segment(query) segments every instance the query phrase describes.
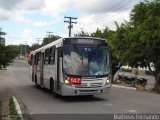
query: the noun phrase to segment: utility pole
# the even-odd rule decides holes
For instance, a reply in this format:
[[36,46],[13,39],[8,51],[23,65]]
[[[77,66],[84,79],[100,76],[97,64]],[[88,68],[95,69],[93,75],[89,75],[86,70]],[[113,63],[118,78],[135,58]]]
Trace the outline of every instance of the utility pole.
[[41,38],[36,38],[38,43],[38,46]]
[[27,55],[27,42],[26,40],[24,44],[25,45],[25,49],[24,52],[26,58]]
[[20,53],[22,56],[22,44],[20,44]]
[[54,32],[47,31],[49,39],[49,43],[50,43],[51,33],[52,33]]
[[69,37],[71,37],[71,30],[73,26],[72,22],[73,23],[77,24],[76,23],[78,22],[74,22],[71,20],[75,19],[76,20],[78,18],[70,17],[64,17],[64,20],[66,18],[70,20],[67,21],[63,21],[69,23],[68,30],[69,28]]

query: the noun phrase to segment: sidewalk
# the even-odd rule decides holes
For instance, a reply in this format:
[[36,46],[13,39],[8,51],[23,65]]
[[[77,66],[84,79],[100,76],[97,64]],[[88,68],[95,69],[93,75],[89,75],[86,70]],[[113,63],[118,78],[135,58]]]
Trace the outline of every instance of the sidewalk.
[[9,114],[9,108],[8,103],[9,105],[9,99],[11,95],[11,93],[7,87],[6,86],[7,82],[9,82],[8,77],[9,79],[9,74],[7,70],[0,70],[0,100],[2,103],[2,114],[6,114],[5,115]]
[[25,116],[24,120],[30,120],[29,112],[28,112],[27,108],[23,102],[15,93],[14,89],[16,89],[13,85],[15,78],[15,77],[8,67],[8,70],[0,70],[0,101],[2,104],[2,109],[1,114],[7,116],[5,115],[10,115],[9,110],[9,99],[14,96],[17,96],[18,104],[19,104],[22,111],[22,114],[26,115]]

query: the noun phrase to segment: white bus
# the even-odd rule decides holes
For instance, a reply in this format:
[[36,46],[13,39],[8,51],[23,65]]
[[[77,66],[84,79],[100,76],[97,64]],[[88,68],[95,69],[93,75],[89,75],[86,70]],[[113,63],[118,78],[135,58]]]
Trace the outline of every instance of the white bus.
[[111,86],[110,59],[110,55],[109,48],[107,44],[106,40],[97,38],[83,37],[72,37],[68,38],[61,38],[51,43],[36,50],[31,52],[30,69],[30,75],[33,81],[37,87],[40,87],[49,89],[55,96],[59,95],[66,96],[89,95],[100,94],[105,93],[109,93]]

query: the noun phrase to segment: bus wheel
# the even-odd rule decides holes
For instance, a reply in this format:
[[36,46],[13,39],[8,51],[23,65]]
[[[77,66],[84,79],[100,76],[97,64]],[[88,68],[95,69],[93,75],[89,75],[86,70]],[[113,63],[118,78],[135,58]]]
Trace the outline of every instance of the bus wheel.
[[54,84],[52,78],[50,81],[50,90],[49,88],[51,94],[52,93],[53,93],[54,88]]
[[37,76],[35,74],[35,86],[38,90],[40,87],[40,85],[38,85],[37,80]]
[[50,92],[52,93],[55,98],[59,98],[61,96],[55,92],[54,88],[54,84],[53,80],[50,80]]

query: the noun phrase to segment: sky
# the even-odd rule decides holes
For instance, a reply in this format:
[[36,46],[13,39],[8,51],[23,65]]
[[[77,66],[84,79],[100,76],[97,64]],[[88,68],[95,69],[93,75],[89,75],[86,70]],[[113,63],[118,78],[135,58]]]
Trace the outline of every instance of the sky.
[[77,20],[73,20],[73,22],[77,22],[77,24],[73,24],[72,32],[72,36],[78,33],[82,30],[89,33],[95,32],[97,28],[102,29],[106,27],[110,28],[108,29],[116,30],[115,21],[119,24],[125,21],[129,21],[129,15],[134,6],[143,0],[0,0],[0,27],[2,30],[8,34],[5,37],[6,41],[6,45],[15,44],[19,45],[20,44],[26,44],[31,45],[35,43],[38,43],[37,38],[40,38],[40,45],[43,39],[43,38],[47,36],[48,32],[52,32],[53,35],[57,35],[63,37],[68,37],[68,23],[64,23],[64,20],[69,20],[63,17],[77,17]]

